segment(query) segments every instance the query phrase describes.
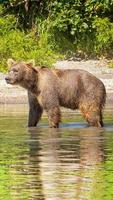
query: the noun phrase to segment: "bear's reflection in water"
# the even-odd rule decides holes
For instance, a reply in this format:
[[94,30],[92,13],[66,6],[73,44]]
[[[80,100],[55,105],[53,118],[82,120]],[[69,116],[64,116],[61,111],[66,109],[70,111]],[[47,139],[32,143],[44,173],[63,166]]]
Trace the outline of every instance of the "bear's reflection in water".
[[102,129],[100,129],[89,127],[91,128],[77,129],[53,129],[33,128],[29,129],[31,140],[30,138],[29,145],[29,174],[31,174],[29,181],[29,183],[33,189],[30,195],[32,199],[58,200],[69,200],[69,199],[73,200],[78,199],[76,200],[86,199],[91,200],[95,193],[95,189],[102,180],[103,176],[101,172],[102,164],[104,160],[104,154],[103,147],[104,139]]

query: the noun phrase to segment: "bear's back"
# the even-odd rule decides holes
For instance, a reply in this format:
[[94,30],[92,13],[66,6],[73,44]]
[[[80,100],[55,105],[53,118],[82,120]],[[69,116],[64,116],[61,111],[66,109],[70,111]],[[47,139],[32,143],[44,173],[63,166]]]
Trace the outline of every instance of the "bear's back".
[[69,83],[69,85],[75,83],[73,84],[77,83],[76,84],[79,82],[83,82],[82,83],[86,89],[90,86],[89,85],[95,88],[95,86],[99,88],[100,87],[104,87],[104,86],[101,80],[100,80],[92,74],[87,71],[80,69],[66,69],[62,70],[58,69],[54,69],[53,71],[59,79],[65,82],[66,85],[66,81],[68,85]]

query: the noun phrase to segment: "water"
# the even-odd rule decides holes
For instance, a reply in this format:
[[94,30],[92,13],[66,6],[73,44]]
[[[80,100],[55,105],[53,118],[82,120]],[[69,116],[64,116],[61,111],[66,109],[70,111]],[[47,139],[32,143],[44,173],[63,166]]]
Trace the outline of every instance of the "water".
[[90,128],[87,127],[87,123],[84,121],[79,113],[74,114],[73,112],[63,113],[63,122],[59,129],[52,129],[48,128],[48,124],[46,116],[44,115],[42,120],[37,128],[26,128],[27,120],[27,107],[21,105],[16,107],[10,106],[0,107],[0,181],[0,200],[113,200],[113,127],[112,123],[113,115],[113,111],[106,111],[104,115],[105,127],[104,129]]

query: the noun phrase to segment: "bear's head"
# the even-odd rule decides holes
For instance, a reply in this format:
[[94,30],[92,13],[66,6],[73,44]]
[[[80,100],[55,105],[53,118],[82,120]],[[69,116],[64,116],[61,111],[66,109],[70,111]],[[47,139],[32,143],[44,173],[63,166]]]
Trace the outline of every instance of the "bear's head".
[[5,78],[6,82],[9,84],[13,84],[13,85],[17,84],[22,85],[26,84],[26,82],[31,82],[33,79],[34,72],[35,73],[37,72],[35,68],[33,68],[33,61],[28,63],[26,63],[23,61],[21,61],[17,62],[12,59],[8,59],[7,64],[8,62],[9,69],[8,73]]

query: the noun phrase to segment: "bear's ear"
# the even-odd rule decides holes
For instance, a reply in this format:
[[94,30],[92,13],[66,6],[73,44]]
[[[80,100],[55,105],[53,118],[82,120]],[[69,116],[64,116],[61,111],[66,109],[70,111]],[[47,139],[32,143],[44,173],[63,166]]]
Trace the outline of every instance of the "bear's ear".
[[35,60],[33,60],[35,59],[31,60],[25,64],[29,67],[34,67],[35,65]]
[[12,59],[10,57],[7,61],[8,68],[9,67],[10,67],[16,63],[17,62]]

